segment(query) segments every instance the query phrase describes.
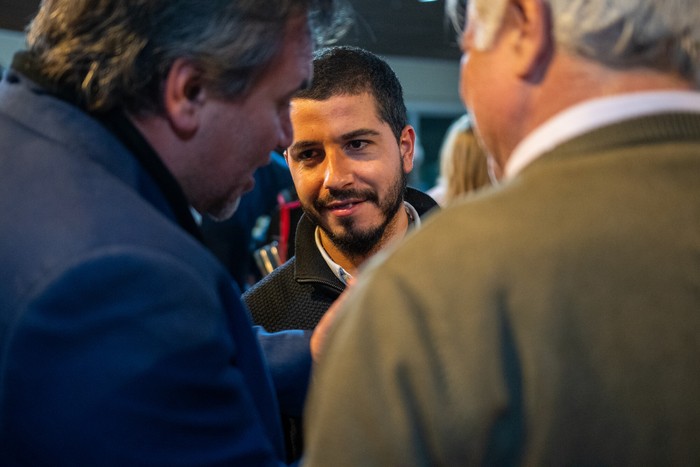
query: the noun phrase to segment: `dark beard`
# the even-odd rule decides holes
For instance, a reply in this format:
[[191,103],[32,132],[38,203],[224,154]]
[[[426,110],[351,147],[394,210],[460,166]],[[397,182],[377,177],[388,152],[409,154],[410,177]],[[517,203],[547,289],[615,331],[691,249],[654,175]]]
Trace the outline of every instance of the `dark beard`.
[[[388,194],[386,199],[380,203],[376,192],[368,190],[332,190],[329,197],[323,200],[316,200],[313,211],[305,209],[306,214],[310,217],[312,221],[322,229],[334,245],[346,255],[352,258],[361,258],[366,256],[375,249],[383,237],[387,227],[402,206],[407,183],[407,175],[400,169],[400,175]],[[377,205],[384,217],[382,223],[375,227],[361,232],[355,228],[356,221],[352,218],[340,219],[341,224],[344,228],[344,233],[337,235],[320,222],[320,217],[317,213],[321,211],[328,202],[339,201],[353,198],[362,198]]]

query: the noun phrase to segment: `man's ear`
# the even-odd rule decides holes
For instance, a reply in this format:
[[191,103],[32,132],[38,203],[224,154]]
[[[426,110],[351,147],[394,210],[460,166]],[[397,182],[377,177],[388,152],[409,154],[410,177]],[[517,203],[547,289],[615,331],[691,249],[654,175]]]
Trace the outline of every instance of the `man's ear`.
[[512,48],[515,71],[519,77],[532,81],[540,81],[546,72],[553,53],[554,43],[552,25],[549,7],[544,0],[510,0],[507,14],[506,23],[511,33],[510,37]]
[[164,85],[164,108],[171,127],[176,134],[183,139],[189,139],[195,134],[199,127],[202,107],[206,100],[206,93],[202,81],[202,73],[190,60],[179,58],[174,61],[167,75]]
[[399,141],[399,147],[401,155],[403,169],[406,174],[410,173],[413,168],[414,160],[416,137],[415,129],[410,125],[406,125],[402,131]]

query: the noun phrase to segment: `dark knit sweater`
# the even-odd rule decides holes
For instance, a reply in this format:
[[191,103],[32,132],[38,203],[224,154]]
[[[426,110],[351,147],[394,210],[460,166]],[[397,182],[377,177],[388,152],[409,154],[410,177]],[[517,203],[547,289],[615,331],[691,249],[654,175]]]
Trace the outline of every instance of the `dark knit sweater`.
[[[309,330],[313,329],[330,306],[345,288],[344,284],[337,278],[327,264],[316,246],[314,232],[316,227],[305,214],[298,223],[295,241],[295,256],[269,274],[245,293],[243,298],[251,313],[253,321],[271,332],[290,329],[300,329]],[[408,187],[404,199],[413,206],[421,217],[437,206],[436,202],[426,194]]]

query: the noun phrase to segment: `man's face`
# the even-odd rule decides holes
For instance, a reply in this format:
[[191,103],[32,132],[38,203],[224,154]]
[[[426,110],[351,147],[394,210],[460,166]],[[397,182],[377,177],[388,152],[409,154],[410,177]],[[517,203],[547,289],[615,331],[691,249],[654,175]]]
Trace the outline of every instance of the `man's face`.
[[234,101],[219,99],[211,99],[203,116],[198,151],[201,162],[193,175],[198,178],[187,185],[193,188],[188,195],[194,207],[199,211],[219,219],[224,219],[232,215],[242,195],[254,187],[253,173],[256,169],[268,163],[270,151],[278,147],[288,147],[292,141],[292,129],[289,114],[289,106],[292,95],[312,79],[312,46],[305,19],[300,17],[290,22],[280,49],[267,70],[259,79],[249,94],[243,99]]
[[329,240],[339,249],[352,256],[362,256],[371,251],[392,233],[402,205],[407,174],[412,170],[415,135],[413,128],[407,125],[398,143],[389,125],[379,119],[374,97],[367,92],[357,95],[338,95],[325,100],[296,99],[292,101],[291,119],[294,130],[294,140],[286,155],[298,196],[306,213],[321,229],[321,235]]

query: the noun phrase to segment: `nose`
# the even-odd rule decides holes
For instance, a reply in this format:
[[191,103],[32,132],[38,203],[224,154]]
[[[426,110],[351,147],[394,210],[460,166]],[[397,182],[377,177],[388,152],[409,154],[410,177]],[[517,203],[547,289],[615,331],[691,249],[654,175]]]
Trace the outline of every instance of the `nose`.
[[326,152],[325,162],[324,187],[328,189],[341,189],[353,184],[353,174],[351,166],[351,161],[340,151],[331,150]]

